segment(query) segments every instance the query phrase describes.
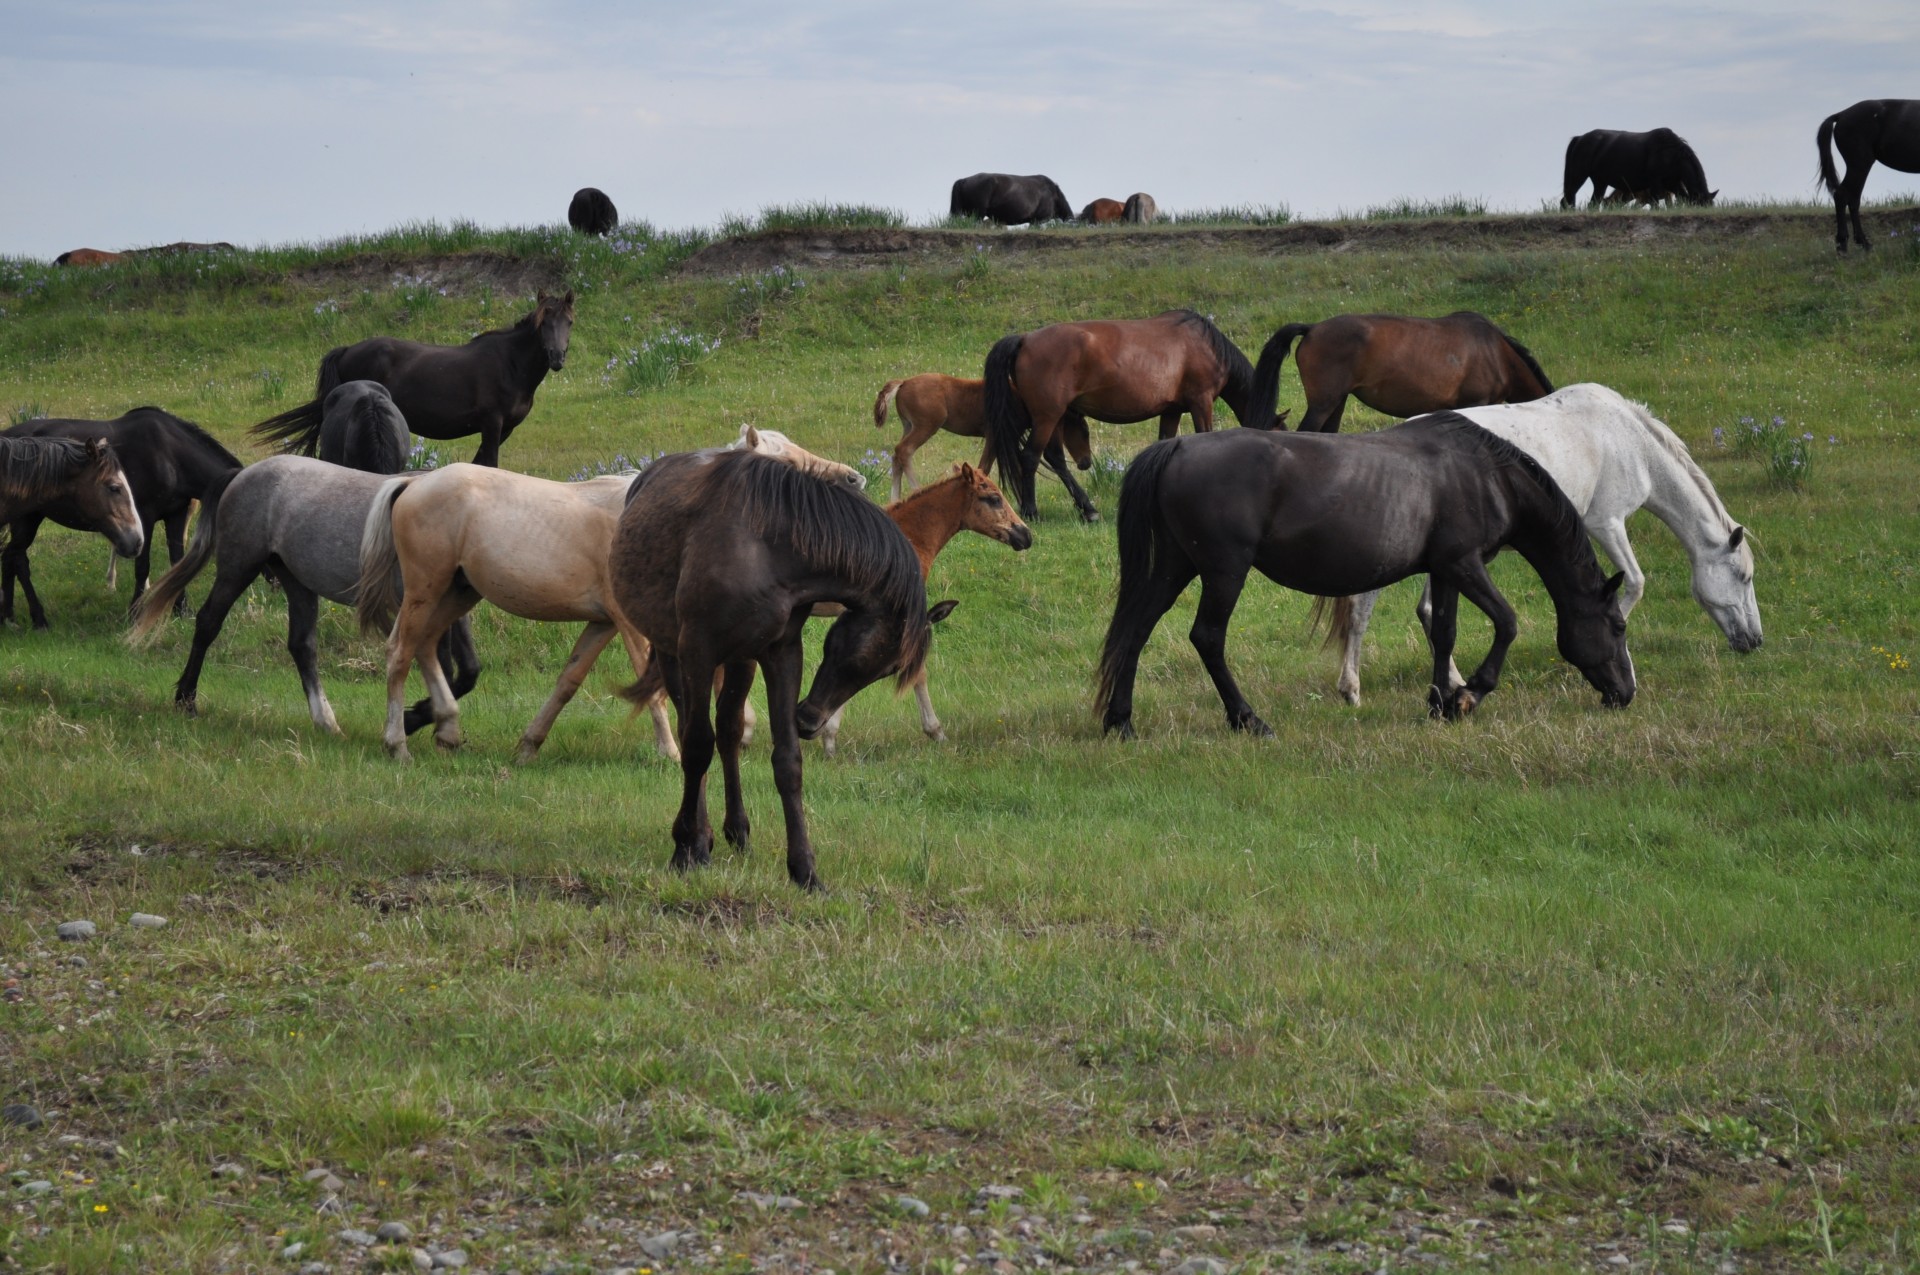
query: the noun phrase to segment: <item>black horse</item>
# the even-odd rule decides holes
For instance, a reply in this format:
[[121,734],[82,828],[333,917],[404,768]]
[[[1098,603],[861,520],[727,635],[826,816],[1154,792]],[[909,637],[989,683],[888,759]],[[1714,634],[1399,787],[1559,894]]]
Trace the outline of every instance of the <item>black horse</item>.
[[[1823,120],[1817,134],[1821,177],[1836,206],[1836,235],[1838,252],[1846,253],[1849,216],[1854,239],[1864,251],[1870,248],[1861,223],[1860,202],[1869,170],[1876,161],[1903,173],[1920,173],[1920,100],[1882,99],[1859,102]],[[1844,180],[1838,176],[1831,152],[1836,144],[1847,166]]]
[[257,439],[309,457],[317,453],[327,396],[344,381],[364,378],[386,386],[413,433],[432,439],[451,439],[479,433],[483,438],[473,463],[497,467],[500,445],[531,410],[534,394],[548,372],[564,368],[574,316],[574,295],[571,290],[556,299],[541,293],[533,310],[511,328],[483,333],[461,346],[434,345],[381,336],[329,351],[321,361],[314,400],[257,424],[250,432]]
[[[1102,652],[1096,703],[1106,730],[1132,737],[1132,696],[1139,655],[1154,627],[1196,575],[1203,588],[1190,637],[1222,698],[1230,728],[1270,734],[1234,682],[1225,660],[1226,628],[1250,568],[1286,587],[1342,599],[1424,571],[1433,579],[1431,711],[1453,720],[1494,690],[1516,628],[1515,613],[1492,583],[1485,562],[1502,547],[1512,546],[1538,571],[1557,609],[1559,650],[1614,707],[1628,704],[1636,689],[1617,592],[1625,576],[1604,577],[1575,508],[1535,459],[1456,413],[1444,412],[1378,432],[1350,436],[1245,429],[1160,441],[1140,452],[1123,479],[1118,520],[1120,577],[1115,609]],[[1444,696],[1462,594],[1494,622],[1494,643],[1480,667],[1456,693]]]
[[1696,205],[1712,205],[1718,191],[1708,189],[1702,165],[1689,144],[1670,129],[1660,128],[1645,132],[1594,130],[1571,139],[1566,151],[1561,208],[1573,207],[1578,189],[1591,178],[1594,187],[1590,207],[1612,199],[1651,204],[1676,199]]
[[597,188],[585,187],[574,194],[568,209],[568,222],[573,230],[602,237],[611,232],[618,223],[617,210],[609,197]]
[[1002,225],[1009,225],[1072,220],[1074,214],[1060,187],[1050,178],[1043,175],[1018,176],[998,173],[979,173],[954,181],[951,192],[949,216],[987,219]]
[[[110,446],[118,459],[140,516],[143,542],[136,556],[132,605],[137,604],[149,581],[154,526],[163,524],[171,562],[182,557],[187,522],[194,500],[202,500],[242,465],[238,459],[198,426],[155,407],[140,407],[112,420],[37,419],[4,431],[8,437],[57,437],[89,442],[98,438]],[[106,530],[80,506],[62,500],[12,521],[10,539],[0,559],[0,621],[12,619],[14,583],[17,577],[35,629],[48,628],[46,613],[32,585],[29,552],[44,518],[80,531]]]

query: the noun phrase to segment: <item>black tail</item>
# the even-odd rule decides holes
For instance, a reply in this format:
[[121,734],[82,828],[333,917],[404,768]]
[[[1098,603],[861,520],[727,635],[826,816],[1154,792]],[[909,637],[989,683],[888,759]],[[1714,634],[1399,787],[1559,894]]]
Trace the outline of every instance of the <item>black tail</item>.
[[342,382],[338,365],[347,347],[342,346],[329,351],[321,361],[314,399],[308,403],[264,420],[249,430],[250,436],[261,442],[275,445],[280,451],[310,456],[318,455],[324,403],[327,395]]
[[129,644],[139,647],[149,645],[157,636],[157,627],[171,612],[175,601],[205,566],[214,551],[218,529],[217,518],[220,503],[227,488],[243,470],[237,468],[215,478],[202,494],[200,512],[193,539],[183,557],[148,588],[135,606],[127,639]]
[[386,408],[379,396],[367,395],[356,404],[353,434],[359,441],[358,455],[349,457],[347,462],[350,467],[381,474],[394,474],[405,470],[407,462],[407,450],[404,435],[395,430]]
[[1001,481],[1004,488],[1012,493],[1023,514],[1029,516],[1035,501],[1033,478],[1023,467],[1023,443],[1033,430],[1033,422],[1025,404],[1013,386],[1012,372],[1026,335],[1017,333],[1003,338],[992,347],[984,365],[985,427],[988,446],[1001,470]]
[[1503,331],[1499,332],[1507,344],[1537,379],[1543,388],[1545,394],[1551,394],[1556,391],[1554,386],[1528,348]]
[[1296,341],[1309,333],[1313,324],[1292,323],[1280,327],[1263,347],[1252,377],[1245,411],[1238,413],[1243,426],[1271,431],[1278,423],[1276,417],[1279,378],[1282,364]]
[[1213,353],[1225,372],[1225,380],[1218,396],[1227,403],[1242,425],[1248,424],[1254,368],[1241,350],[1207,317],[1188,309],[1181,321],[1197,325],[1205,336]]
[[1181,442],[1178,438],[1155,442],[1140,452],[1130,464],[1122,481],[1117,518],[1119,569],[1115,610],[1104,641],[1095,696],[1095,710],[1104,720],[1114,692],[1116,675],[1124,650],[1137,648],[1159,616],[1151,614],[1149,582],[1155,571],[1155,556],[1161,525],[1159,491],[1161,479]]
[[1838,118],[1838,114],[1827,117],[1821,124],[1817,133],[1817,146],[1820,164],[1820,177],[1826,187],[1830,197],[1838,200],[1840,180],[1831,151],[1831,141]]

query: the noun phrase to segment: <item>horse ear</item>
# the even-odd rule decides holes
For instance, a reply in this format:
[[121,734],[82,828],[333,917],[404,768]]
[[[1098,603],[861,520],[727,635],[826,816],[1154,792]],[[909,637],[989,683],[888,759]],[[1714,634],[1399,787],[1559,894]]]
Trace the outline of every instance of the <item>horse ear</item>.
[[1625,579],[1624,571],[1616,573],[1606,581],[1603,591],[1603,599],[1610,600],[1616,596]]
[[930,607],[928,613],[928,621],[930,625],[939,623],[949,616],[955,608],[959,605],[958,600],[943,600]]
[[1718,193],[1717,189],[1709,192],[1707,199],[1707,203],[1710,205],[1714,205]]
[[756,428],[749,423],[742,423],[739,439],[739,445],[749,450],[759,450],[760,442],[760,436]]
[[957,467],[957,473],[970,482],[977,481],[980,476],[979,472],[968,462],[961,461]]
[[575,302],[575,292],[570,287],[561,299],[562,303],[570,309],[572,308]]
[[1739,549],[1745,538],[1745,526],[1736,526],[1728,542],[1728,547],[1730,551]]
[[1276,415],[1272,429],[1285,429],[1286,425],[1291,409],[1288,408],[1280,410]]
[[88,440],[85,451],[88,459],[95,464],[104,464],[110,454],[108,443],[102,438],[95,437]]

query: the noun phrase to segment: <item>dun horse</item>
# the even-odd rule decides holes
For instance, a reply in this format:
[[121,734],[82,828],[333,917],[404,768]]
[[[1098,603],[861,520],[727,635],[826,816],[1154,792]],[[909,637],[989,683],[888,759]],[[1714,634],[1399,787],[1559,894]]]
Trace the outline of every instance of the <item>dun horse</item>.
[[69,508],[107,535],[117,553],[130,558],[142,550],[146,537],[127,478],[111,448],[102,439],[16,438],[0,436],[0,548],[4,548],[7,524],[56,504]]
[[[1558,649],[1614,707],[1629,703],[1636,687],[1617,594],[1624,576],[1604,577],[1572,505],[1535,460],[1462,417],[1449,412],[1370,434],[1347,437],[1246,430],[1154,443],[1137,456],[1122,482],[1119,519],[1120,588],[1101,656],[1096,704],[1106,730],[1132,737],[1133,688],[1141,649],[1160,619],[1197,575],[1203,588],[1190,637],[1222,700],[1230,728],[1271,734],[1242,694],[1225,662],[1226,627],[1251,569],[1283,586],[1322,596],[1358,594],[1423,571],[1433,577],[1431,712],[1454,720],[1495,690],[1506,653],[1517,633],[1515,613],[1488,576],[1485,559],[1510,544],[1538,571],[1558,613]],[[1461,595],[1494,621],[1494,645],[1465,686],[1445,695]]]
[[[1142,320],[1062,323],[1003,338],[989,352],[984,371],[988,444],[1001,465],[1003,481],[1017,498],[1022,517],[1036,517],[1033,477],[1039,460],[1070,413],[1118,424],[1159,419],[1162,440],[1174,436],[1182,413],[1191,414],[1196,433],[1212,430],[1214,399],[1224,399],[1244,424],[1254,372],[1242,353],[1204,316],[1184,308]],[[1062,477],[1083,519],[1093,521],[1098,513],[1077,483],[1063,472]]]
[[[1849,217],[1855,242],[1865,251],[1870,248],[1861,222],[1860,203],[1868,173],[1876,161],[1900,172],[1920,173],[1920,100],[1883,99],[1861,101],[1823,120],[1817,133],[1821,177],[1836,206],[1836,235],[1838,252],[1846,252]],[[1844,180],[1837,174],[1832,152],[1836,145],[1847,166]]]
[[482,440],[473,463],[497,466],[501,444],[530,413],[536,391],[548,372],[564,368],[574,316],[574,296],[571,291],[558,298],[540,295],[533,310],[511,328],[487,332],[460,346],[433,345],[388,337],[377,337],[329,351],[321,361],[314,400],[253,426],[253,437],[292,453],[316,455],[327,396],[342,382],[360,378],[379,382],[388,389],[413,433],[442,441],[479,433]]
[[1531,401],[1552,392],[1553,386],[1530,352],[1479,313],[1461,311],[1436,319],[1389,315],[1343,315],[1314,324],[1293,323],[1279,328],[1263,348],[1253,374],[1248,413],[1241,413],[1243,423],[1259,429],[1274,429],[1286,415],[1275,416],[1281,367],[1296,338],[1299,342],[1297,362],[1309,409],[1297,428],[1302,432],[1338,432],[1349,394],[1382,414],[1403,417],[1492,403]]
[[[854,692],[891,674],[902,687],[911,684],[925,661],[930,628],[918,559],[898,527],[860,494],[748,452],[687,453],[658,460],[634,481],[609,554],[616,606],[652,646],[679,720],[684,796],[673,826],[673,867],[681,870],[710,860],[713,837],[705,800],[706,776],[718,744],[727,795],[723,832],[731,845],[745,848],[751,828],[741,794],[742,709],[757,666],[766,674],[774,777],[785,815],[788,875],[800,887],[819,887],[803,806],[800,739],[814,737]],[[800,700],[804,626],[815,605],[831,602],[847,608],[827,632],[812,689]],[[715,675],[725,670],[716,711],[710,713]]]
[[[890,406],[896,408],[904,428],[902,440],[893,449],[891,467],[891,500],[901,499],[903,476],[909,490],[916,485],[911,464],[916,451],[942,429],[962,437],[985,438],[985,401],[982,380],[959,378],[933,372],[887,382],[876,397],[873,416],[876,428],[884,428]],[[1044,455],[1047,464],[1066,481],[1066,452],[1070,452],[1081,470],[1091,467],[1090,437],[1085,417],[1069,412],[1062,420],[1060,431]],[[986,446],[978,467],[990,475],[995,458],[991,446]]]

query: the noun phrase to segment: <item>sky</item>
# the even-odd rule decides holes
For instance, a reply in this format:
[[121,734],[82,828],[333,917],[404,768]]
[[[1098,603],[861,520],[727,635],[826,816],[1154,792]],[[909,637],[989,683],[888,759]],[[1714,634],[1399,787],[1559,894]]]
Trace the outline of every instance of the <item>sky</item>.
[[[625,216],[665,228],[715,225],[726,215],[805,201],[881,204],[920,220],[944,213],[952,180],[980,170],[1051,174],[1074,205],[1146,190],[1166,209],[1281,203],[1302,217],[1461,193],[1518,212],[1557,198],[1566,140],[1591,128],[1673,128],[1692,142],[1721,198],[1813,198],[1819,120],[1863,97],[1920,97],[1920,3],[1877,0],[1561,4],[1550,0],[1243,2],[1236,0],[1009,0],[618,3],[614,0],[324,0],[0,1],[0,104],[8,197],[0,200],[0,255],[47,257],[81,246],[112,250],[184,239],[255,246],[377,232],[406,222],[469,220],[484,226],[560,223],[575,188],[600,186]],[[1920,190],[1920,178],[1875,168],[1869,198]]]

